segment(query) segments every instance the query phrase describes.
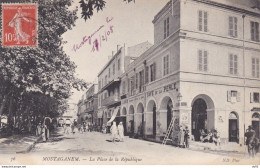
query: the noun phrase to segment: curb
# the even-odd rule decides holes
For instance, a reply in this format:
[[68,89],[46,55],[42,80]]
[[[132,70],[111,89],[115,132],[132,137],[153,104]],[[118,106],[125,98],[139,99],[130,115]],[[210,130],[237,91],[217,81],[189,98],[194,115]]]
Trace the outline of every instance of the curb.
[[39,136],[31,145],[30,144],[28,148],[27,146],[27,149],[23,151],[15,152],[18,153],[28,153],[29,152],[33,149],[37,142],[39,142],[41,138],[41,136]]

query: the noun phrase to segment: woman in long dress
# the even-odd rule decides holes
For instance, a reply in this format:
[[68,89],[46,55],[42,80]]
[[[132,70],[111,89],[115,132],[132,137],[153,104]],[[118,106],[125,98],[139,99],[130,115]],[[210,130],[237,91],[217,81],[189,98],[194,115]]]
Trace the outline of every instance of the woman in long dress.
[[15,33],[15,41],[17,41],[17,44],[20,44],[20,42],[26,42],[26,44],[28,44],[30,36],[31,35],[29,35],[24,32],[23,33],[22,26],[22,20],[24,20],[28,22],[32,22],[24,16],[29,15],[26,13],[22,12],[21,8],[19,7],[17,10],[17,12],[13,18],[9,23],[10,28],[11,27],[14,27]]
[[113,124],[110,129],[110,131],[112,135],[112,140],[114,143],[118,135],[118,130],[116,124],[116,122],[113,122]]
[[123,143],[124,139],[124,128],[122,122],[120,122],[118,126],[118,130],[120,141],[122,141]]

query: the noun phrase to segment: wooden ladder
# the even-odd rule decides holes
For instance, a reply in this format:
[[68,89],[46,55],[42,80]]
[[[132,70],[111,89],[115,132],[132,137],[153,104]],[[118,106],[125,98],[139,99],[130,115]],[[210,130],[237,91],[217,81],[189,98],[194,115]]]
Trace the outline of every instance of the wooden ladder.
[[170,123],[166,134],[162,143],[162,145],[165,145],[168,140],[172,140],[170,139],[169,138],[170,133],[171,135],[172,130],[174,127],[174,122],[176,118],[176,117],[177,116],[173,117]]

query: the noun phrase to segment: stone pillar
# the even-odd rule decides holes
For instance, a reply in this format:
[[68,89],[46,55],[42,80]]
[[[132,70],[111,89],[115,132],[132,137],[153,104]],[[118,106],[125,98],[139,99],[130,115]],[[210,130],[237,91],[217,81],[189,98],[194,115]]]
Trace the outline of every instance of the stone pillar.
[[167,131],[167,110],[159,110],[159,112],[157,112],[157,119],[156,117],[157,123],[156,132],[156,136],[161,137],[161,136],[165,136]]
[[153,112],[144,112],[144,121],[145,119],[144,124],[145,122],[144,127],[144,132],[145,136],[149,135],[153,135]]
[[127,129],[126,127],[128,133],[130,133],[131,129],[130,119],[131,120],[133,120],[133,116],[134,118],[133,114],[127,114],[126,117],[126,125]]
[[134,118],[135,124],[135,133],[138,133],[138,129],[142,121],[142,113],[135,113],[135,120]]

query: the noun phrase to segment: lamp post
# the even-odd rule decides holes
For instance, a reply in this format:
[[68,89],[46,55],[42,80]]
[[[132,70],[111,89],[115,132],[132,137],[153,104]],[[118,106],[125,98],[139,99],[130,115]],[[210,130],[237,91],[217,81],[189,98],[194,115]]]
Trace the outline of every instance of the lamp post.
[[181,102],[182,98],[182,96],[180,92],[177,96],[177,99],[179,103]]

